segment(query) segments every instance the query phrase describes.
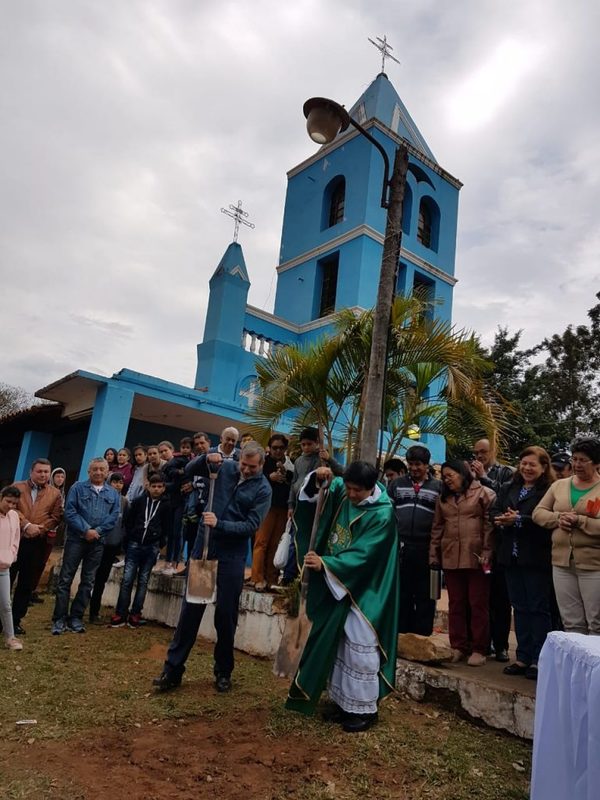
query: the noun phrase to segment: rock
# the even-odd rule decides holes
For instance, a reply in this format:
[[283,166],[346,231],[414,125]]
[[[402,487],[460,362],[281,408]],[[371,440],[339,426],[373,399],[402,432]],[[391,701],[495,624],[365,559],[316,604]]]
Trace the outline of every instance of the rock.
[[408,660],[426,663],[438,663],[451,658],[451,648],[445,639],[433,635],[429,637],[410,633],[398,634],[398,657]]

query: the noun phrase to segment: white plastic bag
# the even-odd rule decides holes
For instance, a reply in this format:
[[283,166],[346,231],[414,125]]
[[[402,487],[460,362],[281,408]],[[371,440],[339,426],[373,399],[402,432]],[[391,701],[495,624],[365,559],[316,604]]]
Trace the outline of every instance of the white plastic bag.
[[279,543],[273,560],[273,564],[276,569],[281,570],[285,568],[288,560],[290,546],[292,538],[292,520],[288,519],[286,526]]

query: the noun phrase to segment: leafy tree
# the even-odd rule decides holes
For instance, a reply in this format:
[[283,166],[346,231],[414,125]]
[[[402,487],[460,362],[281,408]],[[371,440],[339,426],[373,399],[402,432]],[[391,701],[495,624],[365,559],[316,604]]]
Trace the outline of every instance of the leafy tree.
[[486,354],[495,365],[489,380],[495,391],[509,403],[511,428],[507,437],[507,453],[515,459],[526,445],[537,444],[546,448],[550,453],[568,448],[575,437],[587,434],[598,434],[600,430],[600,388],[598,378],[600,363],[600,302],[588,311],[589,325],[570,325],[561,333],[547,338],[530,350],[519,349],[522,331],[510,334],[506,328],[499,327],[492,347]]

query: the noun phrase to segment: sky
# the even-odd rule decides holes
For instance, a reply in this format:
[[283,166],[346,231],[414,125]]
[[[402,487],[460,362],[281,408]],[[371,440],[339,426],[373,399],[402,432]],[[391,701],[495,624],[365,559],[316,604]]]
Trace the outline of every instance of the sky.
[[367,38],[386,35],[400,64],[388,63],[385,70],[442,167],[461,180],[454,316],[455,325],[475,330],[488,345],[498,325],[522,331],[527,346],[584,319],[600,286],[600,152],[599,55],[600,3],[583,0],[454,0],[327,0],[255,0],[251,3],[217,0],[3,0],[0,33],[0,155],[1,381],[33,391],[79,368],[108,375],[124,367],[192,386],[196,365],[196,344],[202,340],[209,279],[232,237],[234,223],[219,210],[240,200],[256,228],[239,233],[251,281],[250,304],[272,311],[287,171],[316,151],[305,130],[302,105],[308,96],[329,96],[350,107],[380,71],[380,56]]

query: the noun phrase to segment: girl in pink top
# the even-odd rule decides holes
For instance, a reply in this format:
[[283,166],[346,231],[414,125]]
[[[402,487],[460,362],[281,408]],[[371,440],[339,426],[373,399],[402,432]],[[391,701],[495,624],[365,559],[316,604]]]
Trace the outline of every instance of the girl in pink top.
[[16,560],[19,545],[20,531],[20,521],[16,510],[21,491],[13,486],[7,486],[0,493],[0,618],[7,648],[11,650],[22,650],[23,646],[20,640],[15,638],[10,596],[10,566]]

